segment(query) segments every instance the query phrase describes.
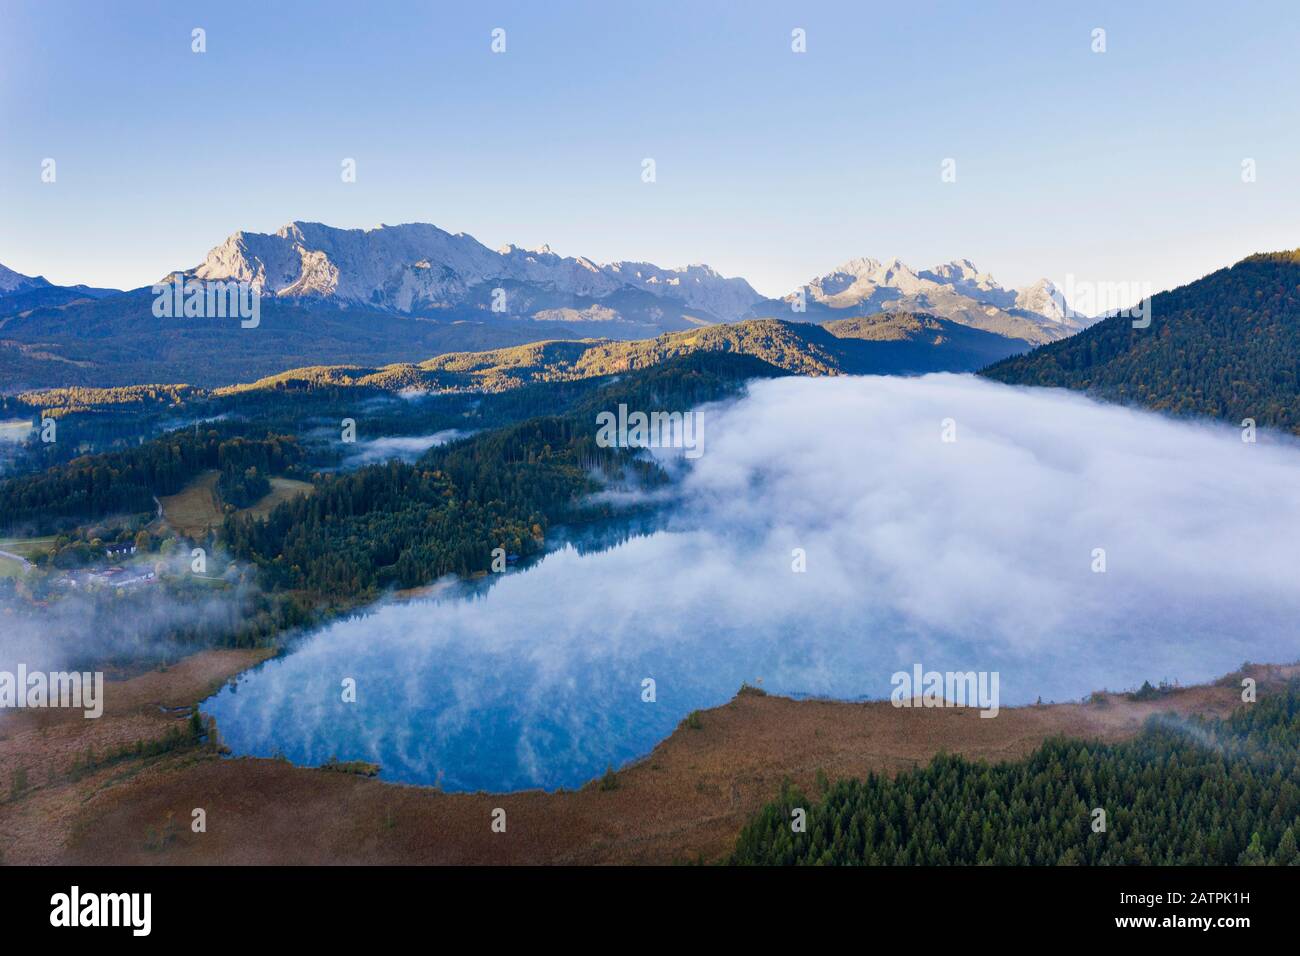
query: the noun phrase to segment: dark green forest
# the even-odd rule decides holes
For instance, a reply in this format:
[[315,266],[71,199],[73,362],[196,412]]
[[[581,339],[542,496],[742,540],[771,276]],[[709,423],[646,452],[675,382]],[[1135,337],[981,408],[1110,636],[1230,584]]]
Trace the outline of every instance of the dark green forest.
[[245,466],[235,461],[228,461],[224,463],[216,484],[216,489],[223,502],[236,508],[245,508],[253,505],[272,490],[269,479],[264,471],[260,471],[256,465]]
[[430,450],[414,465],[395,461],[319,478],[316,493],[280,504],[265,519],[228,515],[220,532],[223,541],[236,557],[256,563],[267,586],[346,598],[365,596],[388,587],[414,587],[449,573],[467,575],[491,569],[493,549],[502,548],[513,559],[539,552],[552,523],[608,517],[609,509],[587,505],[583,499],[609,482],[646,487],[668,480],[657,464],[629,449],[596,446],[596,412],[625,403],[640,410],[681,410],[735,393],[748,378],[781,374],[778,370],[746,355],[696,353],[611,382],[576,404],[568,414],[530,419]]
[[0,396],[0,417],[26,419],[36,426],[46,417],[58,423],[58,441],[46,443],[33,434],[19,449],[4,449],[6,474],[29,474],[91,454],[129,449],[186,428],[217,429],[224,435],[295,434],[307,449],[311,468],[340,465],[343,451],[310,433],[337,432],[340,419],[353,417],[364,435],[401,436],[451,429],[478,430],[498,427],[539,415],[562,413],[615,376],[632,374],[694,353],[742,354],[797,374],[903,374],[939,370],[974,370],[1027,344],[928,315],[893,312],[816,324],[766,319],[703,327],[636,341],[544,341],[480,352],[450,352],[417,364],[309,366],[279,372],[248,383],[206,388],[181,384],[126,385],[103,387],[72,385]]
[[266,380],[255,387],[238,387],[211,392],[191,388],[149,386],[102,389],[65,388],[0,398],[0,417],[28,419],[37,427],[46,416],[57,423],[59,440],[45,444],[35,434],[16,450],[8,474],[29,474],[91,454],[128,449],[185,429],[216,430],[226,436],[274,433],[298,435],[314,467],[338,465],[343,450],[306,433],[317,431],[337,433],[342,418],[356,419],[362,437],[416,435],[448,429],[475,430],[494,427],[562,409],[595,390],[602,382],[596,378],[524,386],[492,395],[469,391],[405,395],[390,387],[371,384],[339,384],[321,370],[304,369]]
[[206,468],[241,472],[252,467],[262,474],[283,472],[296,464],[303,455],[295,437],[263,431],[261,438],[226,437],[224,429],[214,427],[201,431],[185,430],[124,450],[80,457],[37,473],[12,478],[0,483],[0,531],[29,525],[39,534],[51,533],[82,520],[116,513],[153,512],[155,495],[172,495]]
[[1111,317],[1071,337],[990,366],[980,374],[1008,384],[1062,387],[1086,391],[1106,400],[1139,405],[1176,414],[1211,416],[1239,425],[1245,418],[1300,434],[1300,251],[1256,255],[1180,288],[1151,297],[1151,326],[1134,329],[1131,317]]
[[[169,577],[157,587],[131,593],[88,593],[101,627],[133,620],[160,601],[195,609],[190,619],[169,629],[168,654],[205,646],[258,646],[274,641],[280,633],[354,608],[387,588],[420,586],[448,573],[469,575],[492,568],[493,549],[502,548],[509,563],[539,551],[555,522],[578,523],[611,515],[609,507],[593,507],[584,499],[609,483],[646,487],[668,480],[657,464],[633,450],[597,446],[595,415],[622,402],[643,410],[682,410],[739,393],[748,379],[787,374],[751,356],[696,352],[636,373],[574,382],[530,384],[501,395],[452,395],[411,401],[329,386],[289,384],[248,396],[277,427],[310,428],[352,410],[363,433],[396,426],[417,434],[445,426],[453,416],[508,423],[431,450],[413,465],[396,460],[349,470],[314,473],[314,493],[285,501],[263,518],[229,513],[216,537],[195,542],[208,550],[211,563],[206,577]],[[227,504],[241,505],[261,496],[267,476],[289,470],[308,478],[307,465],[338,460],[334,441],[322,446],[236,418],[175,431],[136,446],[90,455],[0,482],[0,523],[60,534],[51,566],[71,569],[102,558],[104,545],[131,541],[160,559],[189,561],[188,545],[165,542],[144,530],[154,514],[153,496],[174,493],[204,470],[219,469],[218,490]],[[16,602],[16,614],[39,623],[42,601],[56,596],[50,579],[0,579],[0,596],[26,593],[38,603]],[[645,516],[628,509],[615,517],[631,528]]]
[[[218,396],[149,387],[110,389],[62,389],[24,398],[4,398],[6,413],[38,422],[44,415],[56,419],[58,440],[47,444],[33,436],[0,485],[0,531],[28,526],[38,534],[70,529],[74,524],[116,513],[154,511],[153,496],[175,493],[204,469],[217,468],[223,472],[219,490],[237,508],[254,502],[265,478],[297,465],[304,471],[338,467],[349,448],[336,441],[341,419],[354,418],[361,438],[424,434],[449,429],[490,430],[541,414],[560,414],[589,398],[607,379],[532,384],[498,394],[455,393],[406,398],[374,386],[342,386],[291,376],[254,390],[237,390]],[[268,456],[241,443],[268,443]],[[177,419],[205,419],[176,428]],[[294,442],[293,449],[275,448],[275,442]],[[243,474],[253,466],[260,477]]]
[[[1138,738],[1117,745],[1055,738],[1026,759],[993,765],[942,754],[925,767],[889,777],[872,774],[864,780],[839,780],[814,799],[787,785],[779,799],[765,807],[740,834],[731,862],[740,864],[795,865],[1171,865],[1300,864],[1300,683],[1293,682],[1283,693],[1267,696],[1221,720],[1191,720],[1169,716],[1152,716]],[[792,811],[806,809],[806,832],[792,832]],[[1092,831],[1093,808],[1106,810],[1106,832]]]

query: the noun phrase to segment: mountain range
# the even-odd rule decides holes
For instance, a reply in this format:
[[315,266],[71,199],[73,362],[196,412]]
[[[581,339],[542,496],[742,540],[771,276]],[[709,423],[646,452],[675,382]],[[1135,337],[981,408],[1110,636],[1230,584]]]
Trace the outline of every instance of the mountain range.
[[354,362],[378,366],[442,353],[505,347],[546,340],[639,340],[722,323],[766,317],[815,324],[866,319],[872,341],[901,341],[922,333],[917,321],[947,323],[928,328],[931,353],[917,368],[969,369],[972,353],[997,358],[1069,335],[1084,325],[1048,279],[1021,290],[1005,288],[965,259],[917,272],[897,260],[853,259],[780,299],[763,298],[745,279],[724,277],[705,264],[666,268],[640,261],[606,263],[511,245],[492,250],[471,236],[420,223],[342,230],[318,223],[292,222],[273,233],[236,232],[211,250],[200,264],[159,277],[247,282],[261,292],[261,325],[253,332],[221,318],[156,318],[150,287],[123,292],[80,286],[63,287],[0,268],[0,388],[6,391],[65,385],[101,386],[180,381],[209,387],[281,371],[288,366]]
[[[149,289],[91,298],[104,290],[59,286],[3,272],[6,296],[63,291],[76,299],[63,306],[34,308],[0,317],[0,380],[6,393],[28,392],[26,402],[59,404],[59,397],[30,394],[40,389],[159,384],[211,392],[349,386],[395,389],[501,391],[537,382],[570,380],[632,371],[696,352],[731,352],[802,374],[886,374],[981,370],[982,375],[1009,384],[1071,388],[1110,400],[1172,413],[1300,430],[1300,251],[1259,254],[1150,299],[1145,320],[1110,314],[1067,337],[1028,350],[1026,341],[925,312],[878,311],[880,289],[893,289],[894,299],[935,295],[936,275],[957,289],[1004,301],[1006,317],[1027,304],[1023,289],[1009,302],[999,286],[964,261],[921,274],[865,261],[806,287],[804,319],[774,318],[704,323],[639,339],[585,336],[591,325],[517,320],[446,320],[321,300],[324,294],[271,295],[256,333],[224,319],[158,319],[151,316]],[[1066,328],[1081,320],[1063,311],[1057,324]],[[81,393],[75,401],[93,404],[100,399]]]
[[796,299],[813,306],[813,315],[897,311],[922,311],[1029,342],[1050,341],[1082,327],[1052,283],[1045,279],[1023,290],[1006,289],[965,259],[917,273],[896,259],[884,264],[871,259],[855,259],[780,300],[764,299],[745,279],[724,277],[704,263],[669,269],[644,262],[617,262],[601,265],[583,257],[562,257],[546,246],[526,250],[510,244],[494,251],[465,233],[450,234],[432,225],[419,223],[346,230],[308,222],[292,222],[272,234],[237,232],[213,250],[191,274],[200,279],[245,281],[275,298],[310,299],[413,315],[492,310],[494,292],[502,289],[497,314],[546,321],[617,321],[699,324],[759,317],[801,318]]
[[[592,309],[590,321],[602,321],[601,315],[628,309],[658,309],[670,321],[674,312],[703,321],[730,321],[741,317],[760,297],[744,279],[723,277],[705,264],[667,270],[649,263],[623,262],[599,265],[583,257],[561,257],[545,246],[531,250],[508,245],[494,251],[465,233],[451,234],[429,224],[382,225],[372,229],[338,229],[317,223],[293,222],[270,234],[237,232],[215,248],[192,273],[199,279],[248,281],[266,296],[328,300],[342,307],[358,306],[404,314],[438,314],[452,309],[491,310],[494,289],[504,289],[501,315],[547,319],[557,310],[581,311],[621,293],[627,297],[602,310]],[[640,291],[659,301],[653,304],[629,294]]]
[[54,285],[41,276],[25,276],[0,264],[0,316],[44,306],[59,306],[88,301],[119,294],[119,290],[90,287],[85,285],[63,286]]
[[933,314],[970,327],[1036,345],[1058,340],[1086,327],[1087,320],[1070,309],[1060,289],[1047,278],[1021,290],[1005,288],[965,258],[917,272],[896,258],[887,262],[861,258],[850,260],[828,274],[814,279],[781,300],[768,300],[751,307],[750,314],[775,314],[780,308],[793,309],[800,305],[807,316],[823,319],[844,315],[900,311]]

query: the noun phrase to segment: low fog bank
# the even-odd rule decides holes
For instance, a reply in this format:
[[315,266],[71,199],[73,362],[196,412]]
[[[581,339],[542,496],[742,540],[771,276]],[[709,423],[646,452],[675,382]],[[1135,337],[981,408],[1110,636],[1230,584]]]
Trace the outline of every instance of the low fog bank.
[[[93,590],[56,588],[43,605],[35,605],[26,597],[0,594],[0,671],[14,672],[21,662],[31,671],[94,670],[117,667],[137,668],[161,661],[173,661],[202,646],[211,646],[214,635],[234,633],[248,617],[259,594],[256,585],[233,575],[223,582],[186,582],[183,577],[191,571],[188,551],[151,560],[150,569],[161,568],[161,577],[152,582],[121,590],[101,586]],[[211,568],[226,567],[226,559],[220,554],[208,557]]]
[[[788,379],[754,384],[747,401],[720,410],[707,453],[684,480],[682,520],[721,542],[741,536],[757,544],[731,555],[741,570],[727,585],[760,601],[765,582],[788,594],[790,549],[805,548],[809,570],[797,585],[814,595],[813,605],[858,606],[893,617],[918,644],[969,642],[976,670],[984,658],[1028,659],[1041,654],[1056,693],[1074,693],[1090,673],[1113,680],[1122,671],[1140,679],[1211,677],[1238,652],[1300,657],[1300,587],[1300,447],[1290,440],[1245,444],[1238,429],[1211,423],[1191,423],[1109,405],[1061,391],[1009,387],[968,376],[941,374],[919,378]],[[943,442],[946,423],[956,440]],[[1121,658],[1137,668],[1115,668]]]

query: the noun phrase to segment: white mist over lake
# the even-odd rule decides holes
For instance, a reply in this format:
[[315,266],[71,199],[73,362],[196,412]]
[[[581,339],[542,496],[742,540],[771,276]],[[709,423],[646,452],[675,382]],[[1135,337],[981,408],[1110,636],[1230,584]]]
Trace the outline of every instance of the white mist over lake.
[[[744,680],[778,693],[887,698],[895,670],[999,671],[1002,705],[1079,698],[1098,688],[1124,689],[1148,680],[1201,681],[1234,669],[1245,660],[1290,661],[1300,656],[1300,448],[1289,442],[1246,444],[1236,428],[1181,422],[1056,391],[1011,388],[969,376],[933,375],[920,378],[788,378],[752,383],[746,399],[706,407],[706,451],[683,471],[664,530],[593,554],[561,549],[531,568],[501,577],[482,597],[387,605],[326,628],[207,703],[233,750],[316,764],[333,757],[379,761],[388,778],[472,789],[573,786],[646,752],[691,710],[727,701]],[[357,680],[357,704],[340,702],[340,681]],[[642,702],[643,679],[656,680],[657,701]],[[953,419],[957,441],[943,442],[944,419]],[[803,549],[807,571],[793,572],[794,549]],[[1095,573],[1098,548],[1105,550],[1106,571]]]

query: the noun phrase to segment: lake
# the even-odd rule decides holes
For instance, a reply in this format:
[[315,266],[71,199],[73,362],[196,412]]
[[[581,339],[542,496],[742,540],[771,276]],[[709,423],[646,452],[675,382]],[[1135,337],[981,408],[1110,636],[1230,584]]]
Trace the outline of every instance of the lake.
[[[203,704],[234,752],[317,766],[332,758],[378,762],[384,779],[441,786],[448,791],[575,787],[648,752],[692,711],[725,703],[745,681],[774,693],[851,699],[888,697],[898,670],[997,672],[1002,706],[1081,698],[1096,689],[1131,689],[1145,680],[1202,681],[1233,670],[1245,660],[1290,661],[1300,657],[1300,595],[1293,581],[1300,558],[1300,450],[1287,442],[1245,447],[1233,428],[1174,421],[1050,391],[1007,388],[964,375],[915,378],[788,379],[755,384],[747,400],[705,407],[706,453],[682,473],[660,520],[641,534],[611,541],[607,527],[560,546],[531,566],[415,601],[386,603],[308,635]],[[343,702],[344,679],[355,680],[356,702]],[[956,443],[941,439],[948,418],[956,421]]]

